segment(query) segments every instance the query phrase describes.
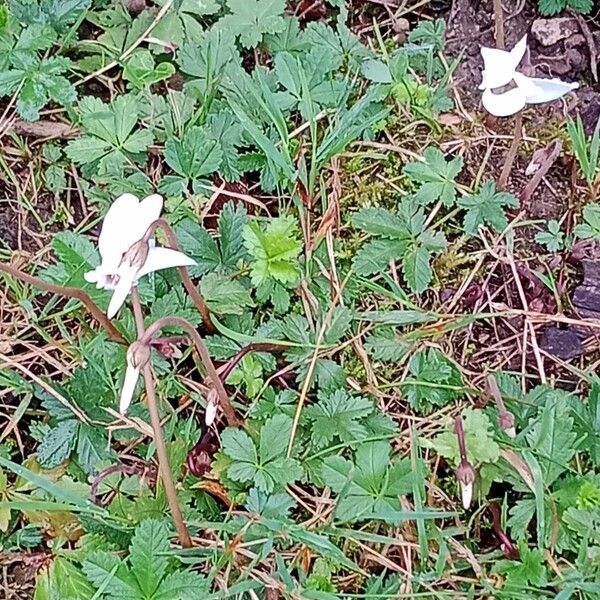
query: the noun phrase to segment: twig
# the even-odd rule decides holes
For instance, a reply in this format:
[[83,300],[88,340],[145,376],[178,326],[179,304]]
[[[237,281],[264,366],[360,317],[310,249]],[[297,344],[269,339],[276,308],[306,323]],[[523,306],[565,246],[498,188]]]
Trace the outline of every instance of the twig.
[[224,382],[232,371],[239,363],[245,355],[251,352],[267,352],[276,353],[285,350],[287,346],[280,344],[261,342],[254,343],[249,343],[238,351],[226,364],[219,368],[219,373],[220,379]]
[[530,180],[523,189],[520,195],[521,206],[523,207],[526,202],[528,202],[544,177],[557,159],[562,149],[562,142],[558,138],[542,150],[543,158],[539,164],[537,169]]
[[494,21],[495,27],[495,33],[496,47],[499,49],[505,49],[504,19],[502,4],[502,0],[493,0]]
[[505,162],[500,176],[498,182],[498,187],[501,191],[505,189],[515,160],[518,152],[518,148],[522,138],[522,112],[520,112],[515,116],[514,129],[514,136],[509,150],[506,156]]
[[0,262],[0,271],[4,272],[14,278],[34,286],[44,291],[61,296],[78,299],[107,332],[112,341],[123,344],[127,344],[128,342],[112,323],[101,309],[97,306],[86,292],[81,289],[52,284],[36,277],[28,274],[8,264]]
[[182,318],[173,316],[167,316],[156,321],[148,327],[144,335],[140,335],[139,341],[146,344],[150,344],[152,338],[162,327],[178,327],[184,330],[190,337],[196,347],[198,353],[216,392],[225,417],[229,426],[236,427],[242,425],[242,422],[237,416],[233,407],[230,402],[229,397],[211,359],[207,349],[202,338],[199,334],[189,322]]
[[[162,430],[154,384],[154,379],[150,362],[147,362],[142,369],[150,416],[158,460],[160,473],[171,512],[177,531],[179,540],[182,547],[187,548],[193,545],[178,502],[177,493],[168,461],[168,456]],[[146,334],[144,330],[144,320],[138,291],[135,286],[132,290],[132,302],[137,331],[139,340],[144,339]]]

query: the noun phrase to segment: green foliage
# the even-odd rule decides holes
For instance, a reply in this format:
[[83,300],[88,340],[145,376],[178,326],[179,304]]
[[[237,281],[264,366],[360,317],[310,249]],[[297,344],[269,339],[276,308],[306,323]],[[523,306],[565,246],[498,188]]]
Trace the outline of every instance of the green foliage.
[[458,399],[462,395],[461,388],[463,384],[461,373],[454,364],[439,350],[435,348],[430,348],[426,351],[419,351],[410,360],[409,367],[411,379],[403,389],[403,393],[411,405],[412,409],[422,414],[429,414],[434,408],[444,406]]
[[[483,411],[468,408],[463,411],[464,429],[467,454],[469,461],[474,465],[480,465],[484,463],[492,463],[497,461],[500,455],[500,448],[493,436],[492,425],[490,419]],[[457,437],[454,431],[454,424],[452,420],[448,420],[444,431],[431,440],[424,439],[420,442],[425,446],[433,448],[437,453],[451,461],[456,467],[460,461]]]
[[568,245],[569,240],[565,236],[565,234],[561,231],[559,222],[554,219],[547,222],[547,231],[541,231],[536,234],[535,238],[536,242],[546,247],[549,252],[557,252],[565,249]]
[[574,229],[574,235],[582,239],[600,239],[600,204],[592,202],[586,205],[583,210],[583,223],[577,225]]
[[292,430],[292,420],[285,415],[277,415],[272,417],[261,427],[257,444],[245,431],[229,428],[222,433],[222,452],[232,461],[227,470],[227,475],[230,479],[243,483],[252,482],[259,490],[269,493],[300,478],[303,471],[301,466],[296,459],[285,457]]
[[384,513],[401,509],[398,497],[412,492],[413,480],[412,468],[409,460],[405,459],[390,464],[390,447],[387,441],[363,443],[359,446],[352,461],[339,456],[330,456],[323,461],[322,474],[324,481],[332,490],[340,495],[336,508],[335,517],[341,521],[353,521],[373,518],[373,513]]
[[133,600],[191,600],[204,598],[208,592],[205,579],[195,572],[175,569],[169,556],[170,547],[167,530],[163,522],[152,520],[145,520],[139,525],[131,542],[127,561],[123,561],[115,554],[104,551],[91,552],[83,562],[83,570],[91,584],[98,590],[98,596],[106,600],[121,600],[125,598]]
[[435,233],[425,225],[426,217],[423,209],[414,202],[406,200],[401,205],[397,214],[382,208],[364,208],[353,216],[353,225],[371,235],[372,239],[364,245],[354,259],[353,268],[357,274],[366,276],[383,271],[388,267],[390,260],[402,259],[402,270],[407,283],[413,292],[422,293],[429,285],[433,276],[431,265],[432,255],[445,249],[446,241],[442,232]]
[[264,226],[255,221],[247,224],[243,233],[244,243],[253,260],[251,275],[253,284],[258,287],[272,279],[285,286],[290,287],[297,283],[299,276],[297,261],[302,247],[298,237],[298,228],[295,220],[292,216],[274,218]]
[[545,16],[553,16],[567,9],[571,9],[583,14],[587,14],[591,12],[593,7],[593,0],[538,0],[538,7],[541,14]]
[[[576,122],[569,118],[566,123],[566,127],[573,151],[588,185],[593,185],[597,178],[600,167],[600,118],[597,122],[593,133],[590,140],[587,138],[581,117],[578,114]],[[591,1],[589,10],[579,12],[589,12],[591,9]],[[561,2],[564,0],[555,0]],[[589,0],[583,0],[584,3]]]
[[470,235],[476,235],[480,226],[487,225],[498,232],[502,232],[508,225],[508,221],[504,211],[505,207],[513,208],[518,207],[519,203],[518,199],[512,194],[507,192],[496,192],[495,182],[487,181],[482,184],[479,190],[476,194],[462,196],[458,201],[458,205],[467,211],[464,218],[464,231]]
[[462,169],[463,163],[462,157],[457,157],[447,161],[440,149],[429,147],[424,150],[424,162],[418,161],[408,163],[404,168],[404,173],[410,177],[413,181],[421,184],[415,195],[416,199],[422,204],[427,205],[439,201],[447,207],[453,206],[456,200],[456,178]]

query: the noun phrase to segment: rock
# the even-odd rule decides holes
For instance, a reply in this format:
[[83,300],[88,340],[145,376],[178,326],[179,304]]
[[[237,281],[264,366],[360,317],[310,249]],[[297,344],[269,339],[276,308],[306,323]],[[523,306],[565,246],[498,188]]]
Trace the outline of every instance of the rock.
[[559,18],[543,19],[541,18],[534,21],[532,27],[532,34],[537,41],[544,46],[550,46],[578,32],[579,28],[577,22],[574,18],[566,17],[557,17]]
[[547,328],[544,333],[540,346],[546,352],[561,359],[566,360],[580,356],[583,352],[583,346],[576,332],[571,329],[561,329],[553,326]]

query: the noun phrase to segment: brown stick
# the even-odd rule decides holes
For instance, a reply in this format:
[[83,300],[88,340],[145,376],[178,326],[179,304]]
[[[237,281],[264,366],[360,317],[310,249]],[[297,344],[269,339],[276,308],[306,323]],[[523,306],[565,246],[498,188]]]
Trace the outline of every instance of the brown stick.
[[[168,456],[162,430],[157,400],[155,392],[154,379],[150,362],[149,360],[142,369],[151,421],[157,453],[160,474],[164,487],[170,509],[176,528],[181,546],[187,548],[192,546],[191,538],[182,514],[168,460]],[[139,340],[145,339],[146,333],[144,329],[144,322],[138,290],[135,286],[132,290],[132,303]]]
[[504,19],[502,4],[502,0],[493,0],[494,19],[495,27],[495,33],[496,47],[499,49],[505,49]]
[[233,407],[230,402],[229,397],[212,361],[202,338],[199,334],[189,322],[182,318],[173,316],[168,316],[155,321],[146,331],[139,341],[149,345],[152,338],[162,327],[180,327],[190,336],[195,346],[219,399],[220,404],[226,419],[229,426],[238,427],[242,425],[242,421],[237,416]]
[[512,168],[518,152],[518,148],[522,138],[522,112],[518,112],[515,118],[514,127],[514,133],[512,142],[506,157],[502,171],[498,181],[498,188],[501,190],[505,190]]
[[8,264],[0,262],[0,271],[4,272],[14,278],[47,292],[66,297],[78,299],[107,332],[112,341],[123,344],[128,344],[128,342],[116,328],[101,309],[97,306],[86,292],[81,289],[52,284],[34,276],[28,274]]
[[520,195],[520,201],[522,207],[528,202],[542,180],[559,156],[562,148],[562,142],[558,139],[552,142],[547,147],[543,149],[544,159],[539,166],[537,170],[522,191]]

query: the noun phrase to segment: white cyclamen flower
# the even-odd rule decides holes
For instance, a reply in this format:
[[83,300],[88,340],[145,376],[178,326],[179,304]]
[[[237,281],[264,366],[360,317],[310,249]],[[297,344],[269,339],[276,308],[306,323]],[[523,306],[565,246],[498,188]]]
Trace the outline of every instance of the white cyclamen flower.
[[139,342],[135,342],[129,346],[126,357],[127,365],[125,376],[121,392],[119,406],[119,412],[124,415],[132,401],[138,379],[142,370],[149,360],[150,356],[150,351],[149,347]]
[[[568,92],[579,87],[577,83],[568,83],[556,78],[549,79],[530,77],[524,75],[516,70],[522,59],[527,49],[527,34],[509,51],[485,47],[480,48],[484,63],[484,69],[482,73],[482,82],[478,89],[483,90],[482,99],[482,104],[489,113],[496,116],[510,116],[522,110],[526,104],[537,104],[551,101],[559,98]],[[507,91],[496,93],[492,90],[505,86],[514,81],[515,86]]]
[[156,194],[149,196],[141,201],[132,194],[124,194],[113,202],[104,219],[98,242],[98,247],[102,263],[92,271],[85,273],[85,279],[100,289],[112,290],[113,294],[107,312],[109,318],[114,317],[124,302],[132,288],[142,276],[166,268],[196,265],[195,261],[179,251],[168,248],[155,247],[152,241],[148,244],[137,244],[144,236],[150,226],[159,219],[163,204],[162,196]]

